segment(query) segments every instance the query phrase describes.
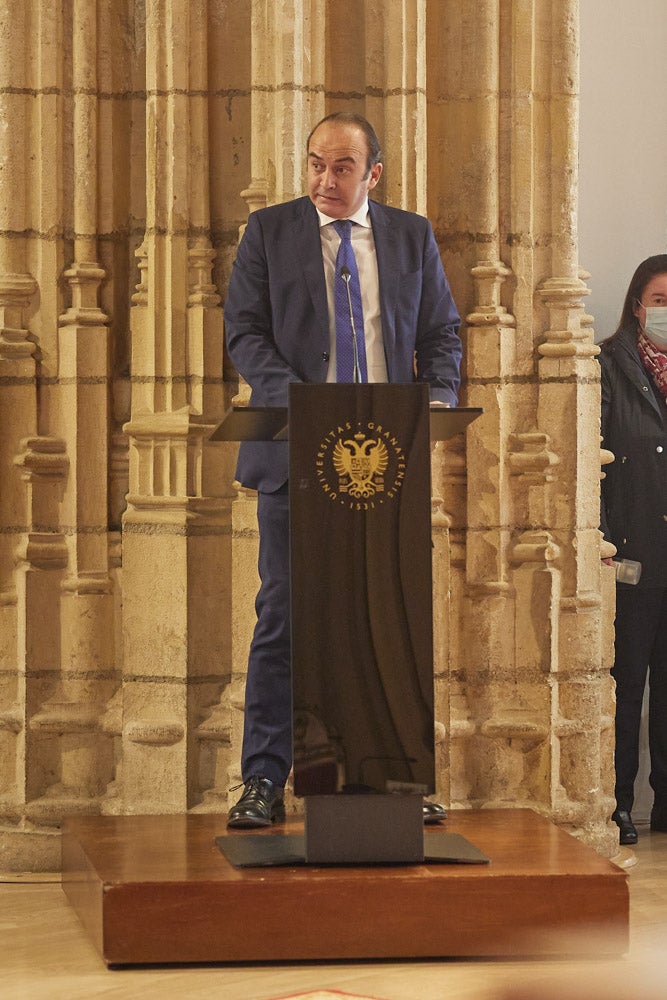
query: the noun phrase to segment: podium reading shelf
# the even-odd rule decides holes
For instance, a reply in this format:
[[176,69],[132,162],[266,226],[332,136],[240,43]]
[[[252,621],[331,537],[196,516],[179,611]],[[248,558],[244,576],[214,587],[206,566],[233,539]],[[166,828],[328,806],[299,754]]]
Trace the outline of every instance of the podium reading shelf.
[[[425,858],[422,799],[435,791],[432,620],[430,439],[459,434],[482,410],[429,407],[429,390],[426,384],[292,384],[288,414],[278,408],[233,410],[212,438],[289,441],[290,546],[294,793],[305,798],[305,859],[308,864],[421,863]],[[450,844],[428,855],[433,861],[451,857]],[[218,845],[232,856],[237,845],[222,836]],[[266,841],[257,842],[258,863],[266,863]]]

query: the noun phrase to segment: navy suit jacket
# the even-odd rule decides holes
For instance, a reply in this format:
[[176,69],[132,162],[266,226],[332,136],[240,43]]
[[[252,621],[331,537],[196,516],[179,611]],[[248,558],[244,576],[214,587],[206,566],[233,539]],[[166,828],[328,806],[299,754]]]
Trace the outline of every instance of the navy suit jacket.
[[[250,406],[287,406],[289,382],[326,382],[330,345],[329,316],[317,211],[308,196],[270,207],[251,214],[235,260],[224,310],[228,354],[251,388]],[[428,382],[431,399],[454,405],[457,401],[461,347],[457,331],[460,323],[430,224],[423,216],[368,201],[377,259],[383,340],[389,381],[395,383]],[[240,447],[237,477],[246,487],[272,493],[286,483],[288,475],[287,443],[245,442]]]

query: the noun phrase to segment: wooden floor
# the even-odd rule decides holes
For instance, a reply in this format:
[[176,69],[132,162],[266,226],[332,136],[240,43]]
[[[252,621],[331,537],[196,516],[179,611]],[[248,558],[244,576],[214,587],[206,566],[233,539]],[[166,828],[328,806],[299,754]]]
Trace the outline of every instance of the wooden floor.
[[[667,931],[667,835],[653,834],[640,827],[640,841],[634,852],[624,848],[618,858],[630,875],[631,945],[628,957],[611,960],[483,960],[324,962],[216,966],[146,967],[109,971],[62,891],[59,880],[16,877],[0,884],[0,996],[5,1000],[89,1000],[95,998],[217,998],[224,1000],[270,1000],[295,996],[318,1000],[334,1000],[341,997],[370,997],[374,1000],[492,1000],[562,1000],[656,1000],[664,998],[667,967],[664,942]],[[593,941],[597,931],[592,927],[588,933]]]

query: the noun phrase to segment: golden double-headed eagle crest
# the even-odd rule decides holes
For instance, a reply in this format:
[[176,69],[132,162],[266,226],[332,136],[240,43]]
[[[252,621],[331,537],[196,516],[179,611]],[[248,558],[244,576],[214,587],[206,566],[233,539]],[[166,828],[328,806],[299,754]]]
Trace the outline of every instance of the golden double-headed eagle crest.
[[378,438],[367,438],[364,433],[358,432],[351,438],[337,440],[333,450],[332,461],[339,478],[339,490],[357,499],[367,499],[384,489],[384,473],[388,464],[388,453],[384,442]]

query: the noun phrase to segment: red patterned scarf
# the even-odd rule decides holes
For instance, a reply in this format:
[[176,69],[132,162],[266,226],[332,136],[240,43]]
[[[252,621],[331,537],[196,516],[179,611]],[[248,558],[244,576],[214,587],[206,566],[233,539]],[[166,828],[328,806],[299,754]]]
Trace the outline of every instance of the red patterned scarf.
[[667,353],[660,351],[649,341],[644,332],[640,330],[638,338],[638,349],[643,365],[656,384],[663,397],[667,400]]

